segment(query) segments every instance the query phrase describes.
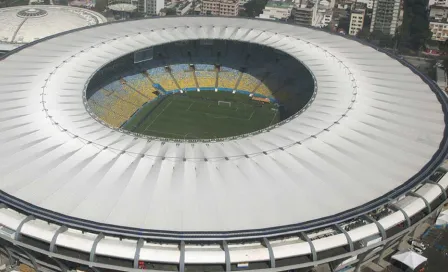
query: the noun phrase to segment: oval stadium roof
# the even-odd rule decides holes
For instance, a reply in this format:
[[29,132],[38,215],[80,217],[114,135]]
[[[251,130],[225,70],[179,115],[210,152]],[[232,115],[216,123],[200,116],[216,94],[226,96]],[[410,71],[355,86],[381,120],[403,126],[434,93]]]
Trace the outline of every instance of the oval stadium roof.
[[[445,102],[434,83],[427,82],[399,61],[373,48],[343,37],[308,28],[266,21],[229,18],[180,17],[142,20],[103,25],[52,37],[24,47],[0,61],[0,173],[2,201],[69,225],[96,225],[104,227],[187,233],[191,232],[208,233],[286,231],[298,226],[305,227],[334,223],[378,206],[384,199],[402,194],[427,177],[446,155],[445,122]],[[260,134],[216,142],[172,142],[164,140],[149,140],[111,129],[91,118],[84,104],[83,91],[90,77],[104,65],[123,55],[154,45],[186,39],[225,39],[252,42],[281,50],[302,61],[314,74],[318,90],[315,100],[305,111],[292,120]]]
[[91,10],[65,6],[53,6],[40,5],[36,6],[20,6],[0,9],[0,45],[7,46],[19,45],[30,42],[52,35],[77,28],[96,25],[107,22],[106,18],[100,14]]

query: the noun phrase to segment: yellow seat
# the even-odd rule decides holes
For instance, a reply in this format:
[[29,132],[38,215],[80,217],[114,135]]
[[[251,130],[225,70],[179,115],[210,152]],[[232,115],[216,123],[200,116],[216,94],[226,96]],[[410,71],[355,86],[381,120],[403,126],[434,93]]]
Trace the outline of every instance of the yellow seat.
[[238,90],[249,91],[247,92],[252,92],[260,82],[261,81],[257,79],[251,75],[247,74],[243,74],[243,76],[242,76],[238,86],[237,87]]
[[196,71],[196,76],[198,83],[199,87],[215,87],[216,73],[212,71]]

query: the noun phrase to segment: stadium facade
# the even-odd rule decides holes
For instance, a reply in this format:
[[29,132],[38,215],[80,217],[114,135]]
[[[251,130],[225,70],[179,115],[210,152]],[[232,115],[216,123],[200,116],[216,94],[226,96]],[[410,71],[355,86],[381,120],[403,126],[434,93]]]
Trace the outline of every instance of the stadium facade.
[[[309,28],[267,21],[225,18],[182,17],[143,20],[104,25],[60,34],[29,44],[6,55],[0,60],[1,129],[0,200],[0,248],[11,260],[18,259],[40,271],[78,269],[97,271],[141,271],[140,267],[162,271],[231,271],[240,269],[269,271],[306,270],[328,263],[335,270],[349,267],[357,272],[367,262],[381,258],[388,248],[395,247],[421,223],[434,215],[446,201],[448,184],[447,168],[443,165],[447,152],[446,124],[447,98],[436,84],[403,60],[350,39]],[[147,139],[120,129],[113,130],[88,114],[84,95],[90,79],[104,66],[122,56],[169,42],[202,39],[234,40],[268,46],[294,57],[309,69],[314,76],[317,95],[295,117],[259,133],[215,141],[184,142],[165,139]]]

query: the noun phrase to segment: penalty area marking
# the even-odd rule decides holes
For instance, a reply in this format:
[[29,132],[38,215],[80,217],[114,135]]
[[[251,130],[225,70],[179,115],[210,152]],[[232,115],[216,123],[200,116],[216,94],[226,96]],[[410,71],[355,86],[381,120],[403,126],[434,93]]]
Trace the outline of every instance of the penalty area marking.
[[153,125],[153,124],[164,111],[171,105],[172,101],[169,102],[171,103],[168,103],[165,107],[154,119],[145,129],[144,131],[147,131],[148,128]]
[[195,102],[192,102],[188,108],[187,107],[186,111],[189,111],[192,106]]
[[279,110],[275,111],[275,113],[271,121],[269,126],[271,126],[273,121],[274,121],[274,119],[276,116],[278,112],[278,111]]

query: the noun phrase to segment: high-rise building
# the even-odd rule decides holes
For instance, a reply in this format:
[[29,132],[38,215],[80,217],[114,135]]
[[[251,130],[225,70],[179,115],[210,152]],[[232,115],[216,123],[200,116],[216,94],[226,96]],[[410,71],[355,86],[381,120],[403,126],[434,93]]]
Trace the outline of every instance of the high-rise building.
[[157,15],[159,14],[161,9],[164,8],[164,0],[138,0],[138,11],[145,14],[150,15]]
[[357,35],[359,31],[361,31],[363,27],[365,14],[365,10],[360,10],[354,10],[351,12],[349,30],[349,35],[353,35],[353,36]]
[[312,25],[314,12],[314,8],[313,10],[314,4],[306,0],[299,0],[295,2],[295,6],[292,11],[292,16],[294,20],[295,23],[308,25]]
[[375,0],[373,7],[372,20],[370,28],[370,32],[376,31],[380,31],[384,33],[384,34],[388,34],[394,36],[396,32],[399,20],[400,11],[401,7],[401,0]]
[[202,3],[202,9],[201,13],[205,15],[210,15],[231,16],[237,16],[239,10],[240,0],[203,0]]

